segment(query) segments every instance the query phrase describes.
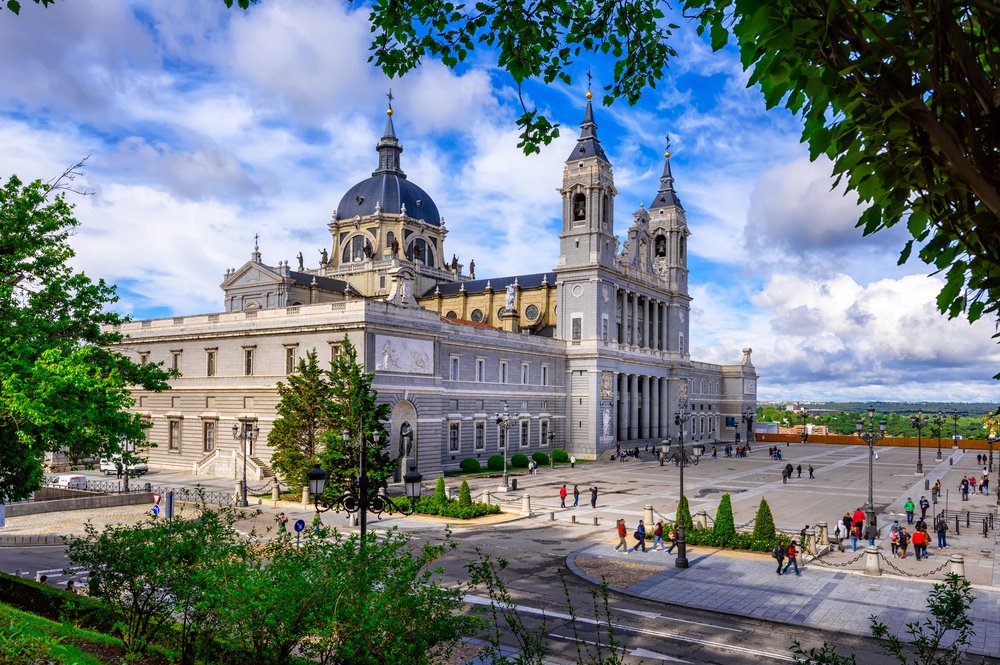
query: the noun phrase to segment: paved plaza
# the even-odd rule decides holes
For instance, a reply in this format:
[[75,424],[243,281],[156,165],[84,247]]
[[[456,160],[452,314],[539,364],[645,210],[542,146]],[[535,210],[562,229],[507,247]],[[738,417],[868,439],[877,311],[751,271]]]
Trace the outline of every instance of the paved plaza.
[[[617,590],[655,601],[863,635],[868,634],[868,616],[875,614],[899,635],[907,622],[925,618],[926,599],[932,583],[948,572],[942,565],[950,554],[962,553],[976,599],[971,613],[977,628],[972,650],[982,655],[1000,655],[1000,578],[995,531],[984,538],[979,524],[955,534],[953,520],[946,551],[930,546],[930,556],[924,561],[891,559],[887,542],[877,542],[886,555],[881,578],[862,575],[863,561],[848,549],[803,564],[801,577],[775,575],[773,560],[765,554],[737,553],[706,548],[689,548],[690,569],[676,569],[673,556],[654,552],[622,554],[613,551],[615,519],[626,519],[630,535],[649,504],[658,516],[673,517],[678,501],[678,468],[672,464],[661,466],[647,453],[624,463],[602,461],[540,469],[536,475],[517,474],[518,490],[497,493],[498,479],[478,477],[469,481],[474,497],[489,489],[508,512],[503,537],[517,538],[518,529],[550,528],[554,536],[572,533],[584,544],[566,558],[571,570],[588,580],[596,562],[613,565],[641,563],[642,575],[614,586]],[[693,514],[703,509],[713,518],[722,493],[730,493],[737,525],[753,519],[762,496],[768,500],[777,528],[793,533],[822,521],[832,524],[867,500],[867,447],[798,443],[780,447],[785,459],[780,462],[769,460],[766,444],[758,444],[748,458],[705,458],[685,470],[685,491]],[[944,492],[934,511],[944,508],[996,512],[996,497],[975,495],[963,503],[957,489],[961,476],[976,472],[975,452],[946,448],[941,462],[936,462],[934,445],[923,451],[925,478],[915,476],[915,449],[879,447],[875,468],[874,499],[884,536],[893,519],[906,520],[901,508],[908,497],[931,496],[924,486],[940,478]],[[51,514],[11,518],[1,535],[80,533],[83,515]],[[438,535],[445,520],[415,516],[371,521],[376,529],[394,526],[417,534]],[[136,521],[144,517],[144,508],[131,506],[86,512],[96,527],[107,523]],[[262,506],[265,513],[241,527],[263,530],[272,525],[276,508]],[[803,475],[783,484],[780,469],[787,463],[803,466]],[[292,519],[311,517],[310,510],[288,504],[280,507]],[[460,531],[498,528],[493,524],[453,524]],[[530,497],[533,517],[517,516],[526,495]],[[560,507],[559,488],[565,483],[569,492],[566,509]],[[327,513],[323,522],[343,526],[346,518]],[[177,477],[170,484],[191,485],[204,479]],[[591,508],[589,487],[598,487],[597,507]],[[456,491],[461,479],[447,478],[448,489]],[[573,507],[573,485],[580,489],[579,506]],[[425,492],[432,490],[434,479],[425,477]],[[808,479],[808,466],[813,465],[815,478]]]

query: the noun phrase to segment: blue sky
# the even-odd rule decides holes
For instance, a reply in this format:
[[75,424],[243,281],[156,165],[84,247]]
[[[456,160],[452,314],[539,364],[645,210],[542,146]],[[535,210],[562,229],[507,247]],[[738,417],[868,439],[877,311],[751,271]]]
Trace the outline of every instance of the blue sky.
[[[475,260],[479,277],[551,270],[557,263],[562,164],[574,144],[583,111],[586,70],[593,69],[596,89],[611,75],[608,63],[596,59],[573,67],[574,86],[527,84],[524,95],[562,126],[562,136],[540,154],[526,158],[518,152],[514,121],[520,111],[511,82],[485,51],[455,73],[432,60],[401,80],[390,82],[368,63],[368,14],[337,0],[268,0],[246,12],[225,10],[221,1],[74,0],[44,10],[27,3],[20,18],[0,12],[0,176],[49,179],[88,155],[84,184],[94,195],[74,198],[82,225],[74,240],[78,266],[119,286],[120,310],[139,318],[219,311],[223,271],[247,261],[257,232],[265,262],[293,260],[299,250],[313,266],[329,240],[326,224],[345,190],[374,170],[388,87],[392,86],[404,171],[434,198],[449,230],[444,252]],[[933,308],[940,282],[922,264],[894,265],[904,237],[898,230],[863,239],[854,226],[859,210],[851,198],[831,190],[830,163],[808,161],[796,119],[781,110],[766,111],[733,52],[713,53],[682,18],[673,39],[678,54],[663,81],[634,108],[623,102],[595,109],[599,136],[614,166],[617,187],[616,232],[623,234],[640,202],[649,205],[658,186],[666,134],[672,138],[672,172],[691,227],[692,358],[710,362],[737,363],[742,347],[753,347],[762,399],[999,400],[1000,390],[990,377],[1000,369],[1000,350],[991,340],[992,324],[945,320]]]

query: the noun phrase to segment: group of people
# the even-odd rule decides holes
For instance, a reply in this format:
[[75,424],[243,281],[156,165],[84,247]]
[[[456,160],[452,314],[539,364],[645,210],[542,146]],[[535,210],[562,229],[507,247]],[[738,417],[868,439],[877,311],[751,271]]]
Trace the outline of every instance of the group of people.
[[[617,458],[619,462],[623,462],[628,458],[639,459],[640,451],[638,445],[631,449],[623,448],[620,443],[616,443],[615,452],[612,458],[612,461]],[[657,447],[657,457],[661,453]],[[647,442],[647,453],[649,444]]]
[[[641,548],[641,552],[646,552],[646,528],[644,520],[640,519],[633,535],[636,544],[630,548],[627,542],[628,531],[624,519],[618,519],[616,525],[616,534],[619,540],[614,551],[620,551],[627,554],[631,551],[636,551]],[[653,539],[652,550],[666,551],[670,555],[677,545],[677,531],[671,526],[666,534],[671,546],[667,547],[664,538],[664,526],[662,520],[658,520],[653,529]]]
[[[888,535],[892,556],[906,559],[909,545],[913,544],[913,551],[918,561],[929,556],[928,547],[930,542],[929,527],[926,518],[927,503],[926,498],[922,496],[920,506],[922,511],[920,518],[913,523],[914,506],[912,500],[908,500],[904,507],[908,517],[908,523],[913,525],[912,533],[897,520],[890,527]],[[867,519],[864,511],[859,507],[855,512],[845,512],[843,519],[837,523],[834,536],[840,543],[840,551],[844,549],[843,544],[845,536],[851,540],[852,551],[856,551],[858,541],[864,539],[869,546],[874,546],[876,541],[881,535],[873,519]],[[934,523],[939,549],[947,548],[947,521],[940,516]]]
[[751,451],[750,444],[743,446],[738,445],[734,447],[727,444],[724,449],[725,457],[729,458],[736,457],[738,458],[747,456]]
[[[912,533],[908,532],[907,527],[901,525],[895,520],[889,531],[889,539],[892,555],[903,559],[907,558],[908,545],[912,543],[915,556],[918,561],[929,556],[928,549],[930,538],[926,521],[922,516],[914,526]],[[938,549],[947,548],[946,533],[948,529],[946,520],[942,517],[937,520],[935,527],[938,538]]]
[[[801,464],[794,468],[791,463],[787,463],[782,470],[782,475],[783,483],[787,483],[787,480],[791,478],[793,473],[797,472],[797,477],[800,478],[802,477],[803,468]],[[814,467],[809,464],[808,469],[808,478],[814,478]]]
[[[566,500],[569,494],[566,484],[563,484],[559,490],[560,502],[560,508],[566,508]],[[596,508],[598,492],[597,488],[594,486],[589,487],[591,508]],[[573,503],[572,507],[578,507],[579,503],[580,491],[578,485],[574,485],[572,492],[573,499]]]
[[783,454],[780,448],[776,446],[771,446],[768,451],[769,455],[772,460],[778,461],[783,459]]
[[959,487],[963,501],[967,501],[970,494],[975,494],[979,493],[984,495],[988,495],[989,476],[985,467],[982,474],[978,481],[974,474],[963,477],[960,482]]
[[[786,545],[784,539],[779,539],[778,544],[772,549],[772,557],[777,560],[777,569],[776,571],[778,575],[787,574],[790,567],[794,567],[796,577],[800,575],[797,559],[798,552],[797,547],[797,541],[793,539]],[[784,561],[787,557],[787,563]]]

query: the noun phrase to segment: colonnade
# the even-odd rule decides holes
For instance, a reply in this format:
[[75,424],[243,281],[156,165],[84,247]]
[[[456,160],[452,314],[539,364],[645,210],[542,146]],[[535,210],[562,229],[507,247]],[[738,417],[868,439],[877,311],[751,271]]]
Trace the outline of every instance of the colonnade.
[[616,335],[617,343],[659,350],[668,350],[668,318],[669,306],[667,302],[622,289],[617,289],[616,299],[617,327]]
[[617,440],[622,441],[644,439],[666,439],[672,430],[671,414],[668,405],[668,382],[667,378],[633,374],[617,373],[616,378],[618,401],[617,426]]

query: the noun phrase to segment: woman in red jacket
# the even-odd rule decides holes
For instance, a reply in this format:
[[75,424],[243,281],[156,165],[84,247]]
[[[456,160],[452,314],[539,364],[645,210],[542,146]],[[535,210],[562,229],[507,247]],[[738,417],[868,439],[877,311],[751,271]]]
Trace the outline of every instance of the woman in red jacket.
[[620,547],[622,551],[627,554],[630,551],[626,540],[627,532],[624,518],[617,521],[617,534],[619,538],[619,542],[614,549],[618,551]]
[[800,575],[799,569],[797,563],[797,554],[796,541],[792,540],[786,549],[787,561],[783,570],[783,574],[787,574],[789,567],[794,566],[796,576]]

